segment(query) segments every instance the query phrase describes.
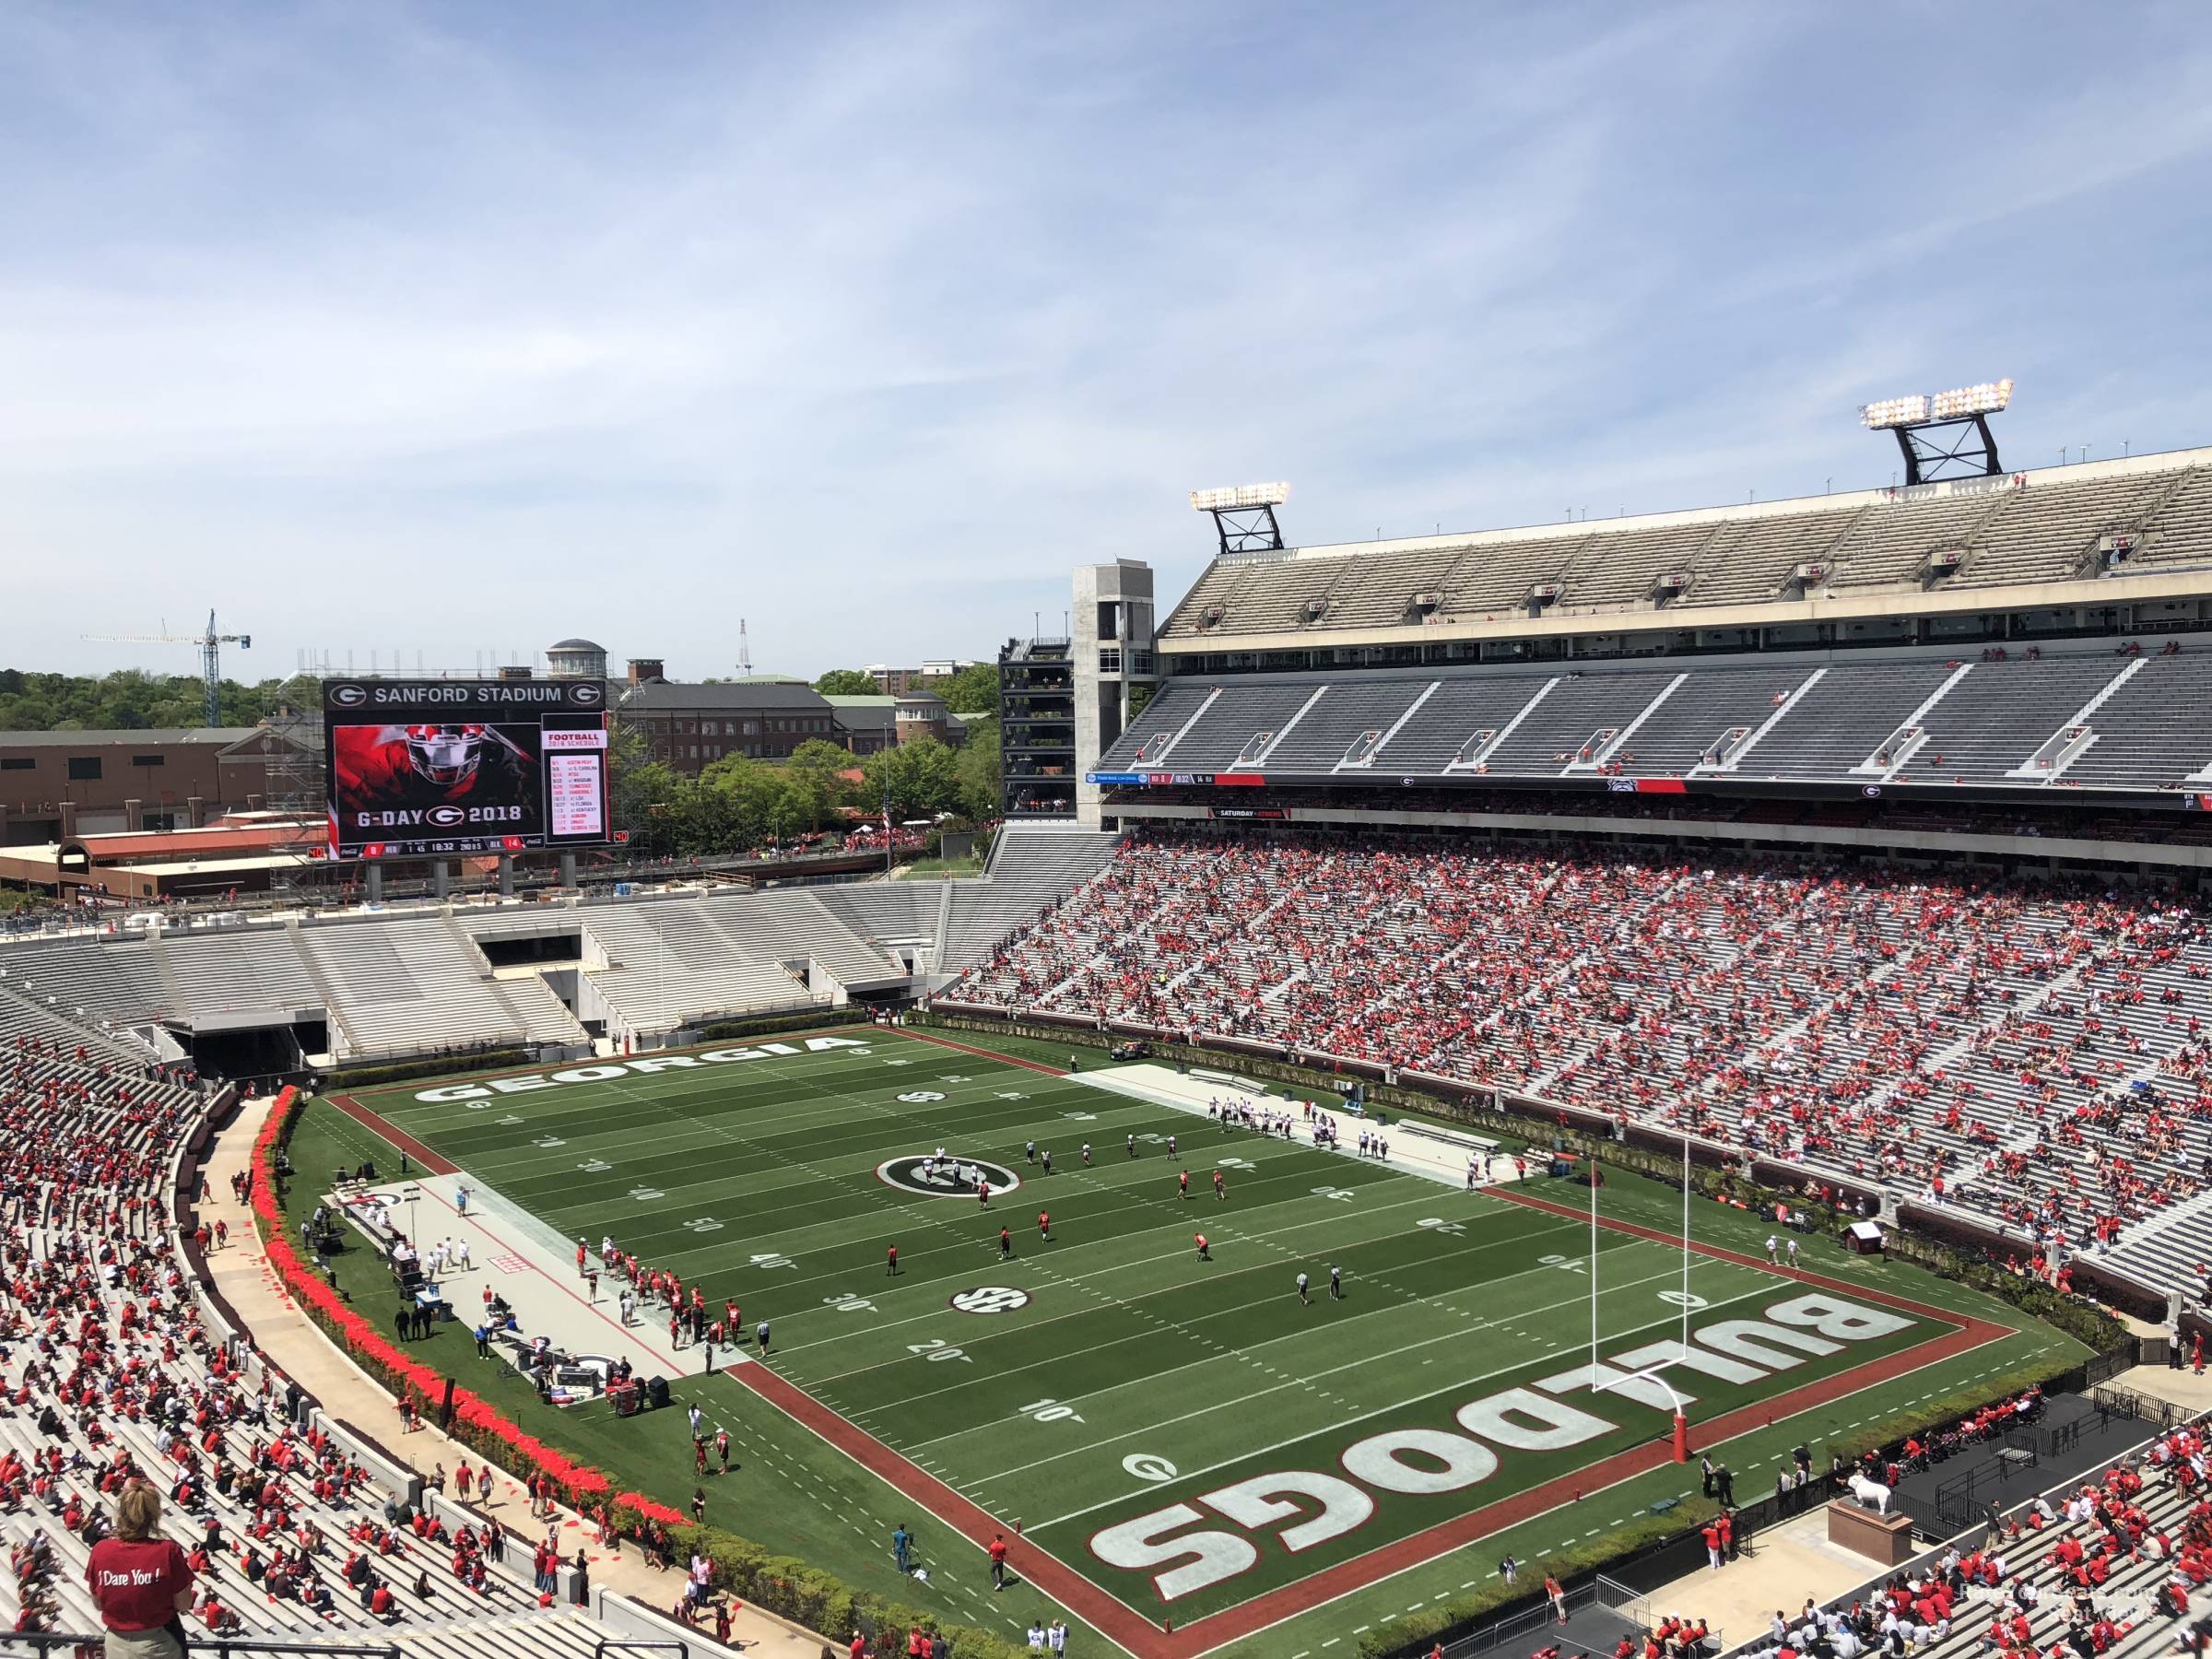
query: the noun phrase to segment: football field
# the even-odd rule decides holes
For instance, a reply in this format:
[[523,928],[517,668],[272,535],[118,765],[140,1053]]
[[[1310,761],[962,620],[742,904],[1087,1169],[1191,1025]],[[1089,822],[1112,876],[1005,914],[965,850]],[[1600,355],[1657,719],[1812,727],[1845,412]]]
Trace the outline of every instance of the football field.
[[[771,1544],[776,1507],[825,1501],[811,1459],[846,1465],[836,1503],[856,1535],[919,1513],[952,1534],[936,1550],[974,1620],[980,1546],[1003,1528],[1022,1584],[1133,1653],[1195,1655],[1266,1631],[1284,1658],[1334,1645],[1353,1626],[1481,1582],[1509,1547],[1527,1562],[1696,1488],[1671,1456],[1677,1407],[1695,1450],[1726,1456],[1755,1498],[1787,1448],[2030,1359],[2073,1356],[2058,1335],[1914,1269],[1858,1262],[1812,1240],[1800,1272],[1768,1265],[1756,1221],[1700,1201],[1686,1287],[1677,1195],[1631,1175],[1600,1187],[1594,1230],[1588,1186],[1539,1177],[1484,1191],[1240,1128],[1043,1065],[1033,1046],[1003,1055],[918,1033],[846,1027],[656,1056],[369,1090],[341,1101],[356,1122],[536,1218],[547,1239],[602,1238],[772,1324],[772,1347],[699,1377],[761,1430],[775,1503],[725,1524]],[[631,1478],[680,1503],[689,1473],[665,1453]],[[582,1443],[595,1462],[620,1461],[623,1428],[598,1422]],[[991,1186],[982,1202],[961,1162]]]

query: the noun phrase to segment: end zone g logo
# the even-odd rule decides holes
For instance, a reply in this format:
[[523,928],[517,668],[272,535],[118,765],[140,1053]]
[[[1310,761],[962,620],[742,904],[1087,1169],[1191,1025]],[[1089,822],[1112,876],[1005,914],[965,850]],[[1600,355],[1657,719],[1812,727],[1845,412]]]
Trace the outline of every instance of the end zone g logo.
[[[949,1154],[943,1159],[924,1156],[904,1156],[887,1160],[875,1170],[878,1180],[907,1195],[974,1199],[976,1175],[987,1182],[993,1196],[1008,1193],[1021,1186],[1020,1177],[1004,1165],[958,1154]],[[972,1171],[963,1180],[961,1169]]]

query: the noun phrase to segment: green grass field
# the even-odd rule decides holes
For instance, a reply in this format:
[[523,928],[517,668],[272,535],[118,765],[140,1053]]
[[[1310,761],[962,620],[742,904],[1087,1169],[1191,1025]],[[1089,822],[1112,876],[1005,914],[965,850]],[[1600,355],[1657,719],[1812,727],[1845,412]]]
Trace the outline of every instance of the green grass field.
[[[845,1028],[842,1046],[783,1053],[472,1099],[422,1100],[429,1082],[359,1094],[358,1103],[569,1239],[604,1235],[774,1325],[771,1371],[1004,1524],[1149,1627],[1171,1618],[1184,1653],[1220,1646],[1288,1659],[1336,1647],[1382,1618],[1485,1585],[1509,1550],[1530,1569],[1631,1525],[1655,1502],[1696,1499],[1695,1471],[1662,1459],[1672,1414],[1650,1382],[1593,1394],[1587,1221],[1241,1130],[1014,1063],[1065,1056],[1008,1041],[1002,1060],[899,1033]],[[1699,1241],[1761,1260],[1691,1259],[1689,1328],[1705,1369],[1667,1368],[1666,1382],[1688,1394],[1692,1443],[1731,1463],[1744,1500],[1767,1488],[1789,1448],[1900,1420],[1954,1390],[1981,1390],[2078,1360],[2079,1346],[1990,1300],[1901,1265],[1860,1261],[1814,1239],[1802,1265],[1842,1286],[1822,1290],[1768,1271],[1757,1218],[1703,1201],[1692,1211]],[[913,1603],[1016,1632],[1056,1601],[1035,1581],[993,1594],[975,1544],[736,1379],[717,1371],[677,1385],[738,1440],[744,1468],[712,1494],[712,1521]],[[554,1415],[449,1329],[436,1357],[554,1441],[680,1505],[694,1484],[681,1413],[619,1422],[597,1404]],[[1598,1353],[1633,1373],[1683,1333],[1681,1251],[1665,1241],[1598,1232]],[[938,1148],[997,1164],[1020,1184],[981,1204],[892,1184],[883,1166]],[[371,1129],[319,1101],[300,1121],[292,1157],[304,1171],[391,1153]],[[1600,1190],[1605,1219],[1675,1233],[1679,1194],[1629,1175]],[[900,1580],[886,1541],[900,1519],[917,1534],[929,1583]],[[1588,1188],[1536,1179],[1528,1194],[1580,1210]],[[1904,1310],[1870,1300],[1834,1313],[1858,1287],[1918,1304]],[[1054,1155],[1050,1176],[1024,1156],[1030,1139]]]

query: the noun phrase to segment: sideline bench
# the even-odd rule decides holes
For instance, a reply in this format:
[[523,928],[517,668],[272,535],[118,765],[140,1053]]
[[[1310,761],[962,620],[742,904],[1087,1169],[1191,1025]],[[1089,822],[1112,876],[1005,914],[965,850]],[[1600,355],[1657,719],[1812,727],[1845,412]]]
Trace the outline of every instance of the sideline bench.
[[1400,1120],[1392,1126],[1394,1133],[1447,1144],[1465,1149],[1477,1151],[1487,1155],[1498,1153],[1501,1143],[1494,1138],[1457,1130],[1439,1127],[1406,1120]]

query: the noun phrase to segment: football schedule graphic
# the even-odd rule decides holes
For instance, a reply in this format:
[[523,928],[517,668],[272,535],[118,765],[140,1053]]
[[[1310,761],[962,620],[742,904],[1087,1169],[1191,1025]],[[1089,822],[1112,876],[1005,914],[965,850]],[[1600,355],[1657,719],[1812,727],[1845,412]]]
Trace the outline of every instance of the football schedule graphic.
[[330,855],[335,858],[429,856],[604,843],[608,840],[606,689],[598,681],[330,681],[324,686]]

